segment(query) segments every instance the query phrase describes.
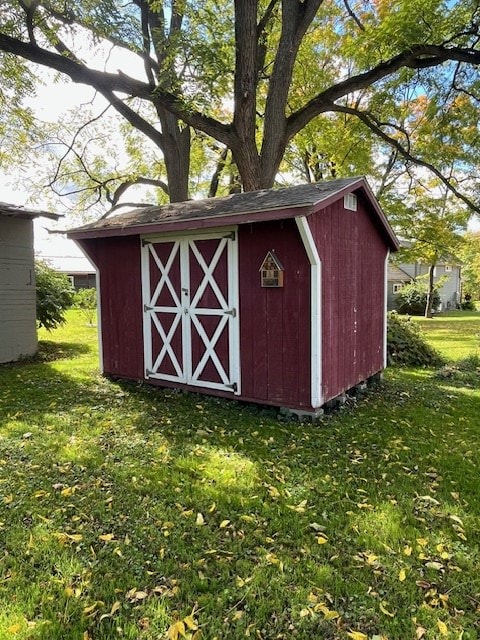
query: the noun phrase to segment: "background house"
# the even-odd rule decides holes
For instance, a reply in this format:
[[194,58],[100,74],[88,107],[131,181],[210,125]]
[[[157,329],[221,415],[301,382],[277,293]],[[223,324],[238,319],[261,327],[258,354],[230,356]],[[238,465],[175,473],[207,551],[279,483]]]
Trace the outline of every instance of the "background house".
[[387,274],[387,311],[396,310],[396,298],[401,289],[412,280],[411,276],[405,271],[393,263],[389,263]]
[[0,203],[0,363],[14,361],[21,357],[35,354],[37,349],[36,316],[36,301],[33,238],[33,219],[41,216],[56,220],[60,216],[49,212],[31,210],[22,207]]
[[[440,298],[440,304],[439,311],[444,311],[458,308],[461,301],[461,264],[454,256],[449,256],[449,258],[440,260],[434,270],[434,284],[439,284],[438,291]],[[422,276],[428,277],[429,265],[417,262],[415,263],[399,263],[399,268],[413,279]]]
[[45,262],[54,270],[67,276],[75,290],[87,288],[96,288],[96,275],[95,268],[85,256],[59,255],[52,256],[43,254],[36,256]]

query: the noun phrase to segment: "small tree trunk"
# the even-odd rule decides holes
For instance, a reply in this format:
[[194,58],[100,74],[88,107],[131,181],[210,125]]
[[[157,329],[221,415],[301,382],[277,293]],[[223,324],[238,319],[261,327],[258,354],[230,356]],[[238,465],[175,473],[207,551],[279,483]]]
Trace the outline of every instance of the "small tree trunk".
[[432,318],[432,312],[434,293],[434,274],[435,264],[429,265],[429,278],[427,296],[425,311],[425,318]]

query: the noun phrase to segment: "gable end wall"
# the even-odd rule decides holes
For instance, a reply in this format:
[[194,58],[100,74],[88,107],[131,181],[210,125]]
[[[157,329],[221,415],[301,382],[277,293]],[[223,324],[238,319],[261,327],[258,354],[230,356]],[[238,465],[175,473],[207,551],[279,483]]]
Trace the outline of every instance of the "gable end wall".
[[357,212],[343,209],[343,198],[310,217],[309,221],[322,263],[322,343],[323,399],[328,401],[383,369],[385,306],[385,263],[388,247],[375,222],[375,214],[371,211],[367,199],[359,192]]

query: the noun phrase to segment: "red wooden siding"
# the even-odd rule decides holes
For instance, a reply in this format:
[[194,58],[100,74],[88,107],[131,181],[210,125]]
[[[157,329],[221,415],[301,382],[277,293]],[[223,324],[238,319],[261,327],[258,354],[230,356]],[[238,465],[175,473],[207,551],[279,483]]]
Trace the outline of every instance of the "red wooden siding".
[[308,219],[322,263],[322,340],[323,400],[328,401],[383,369],[384,304],[384,268],[387,248],[364,198],[358,193],[358,206],[356,212],[343,209],[343,198]]
[[[249,399],[289,407],[311,407],[310,370],[310,266],[294,220],[286,220],[245,225],[239,228],[240,333],[242,396]],[[266,254],[273,249],[284,268],[284,286],[280,288],[262,288],[259,270]]]
[[100,271],[102,340],[103,346],[103,367],[106,374],[135,379],[143,379],[143,333],[141,279],[140,242],[138,236],[121,237],[81,241],[81,245],[92,259]]

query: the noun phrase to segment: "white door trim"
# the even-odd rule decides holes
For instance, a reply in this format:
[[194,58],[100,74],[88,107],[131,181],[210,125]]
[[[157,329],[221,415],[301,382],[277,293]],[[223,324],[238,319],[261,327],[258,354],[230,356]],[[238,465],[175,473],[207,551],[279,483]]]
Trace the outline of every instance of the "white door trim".
[[306,216],[300,216],[295,218],[296,223],[311,266],[311,308],[310,312],[311,320],[311,403],[313,408],[319,408],[323,405],[322,382],[322,305],[321,260]]
[[[145,370],[145,377],[180,382],[195,386],[230,391],[236,395],[240,395],[240,368],[238,258],[238,241],[237,226],[195,233],[165,234],[158,236],[145,236],[141,237],[142,249],[142,275]],[[224,252],[226,252],[228,297],[222,292],[213,275],[216,267]],[[229,371],[226,370],[214,348],[223,332],[228,330],[229,345]],[[190,266],[191,254],[197,262],[204,275],[195,293],[190,291]],[[219,240],[218,246],[208,264],[195,242],[209,239]],[[193,371],[192,360],[192,330],[194,326],[205,351]],[[218,301],[219,308],[206,309],[196,306],[209,285]],[[180,300],[169,278],[169,271],[178,254],[180,262]],[[182,334],[182,367],[178,361],[171,346],[171,341],[180,322]],[[210,339],[202,325],[200,316],[220,316],[220,322]],[[153,247],[154,243],[173,243],[172,249],[164,266]],[[166,285],[176,307],[161,307],[155,305],[156,299]],[[202,381],[201,375],[210,360],[216,369],[221,382]],[[151,254],[160,272],[160,277],[152,295],[150,283],[150,256]],[[178,314],[167,333],[155,313],[162,312]],[[153,324],[158,332],[162,341],[162,347],[154,362],[152,351],[152,328]],[[177,376],[156,372],[166,354],[173,363]]]

